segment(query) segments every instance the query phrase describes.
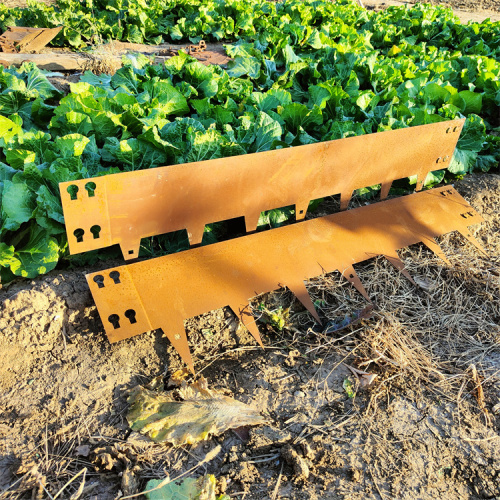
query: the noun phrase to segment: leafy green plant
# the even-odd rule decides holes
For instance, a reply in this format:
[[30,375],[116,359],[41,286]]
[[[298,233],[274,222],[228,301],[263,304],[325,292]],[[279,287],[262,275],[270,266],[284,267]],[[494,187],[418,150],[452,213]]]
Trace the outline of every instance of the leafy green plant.
[[[205,66],[183,53],[161,65],[153,65],[143,56],[132,56],[114,76],[85,74],[64,97],[35,66],[26,63],[20,68],[0,69],[0,280],[7,281],[15,275],[31,278],[54,268],[61,259],[77,264],[110,255],[108,250],[69,258],[58,188],[58,182],[118,172],[259,152],[463,117],[467,119],[449,169],[433,172],[426,180],[426,186],[464,176],[473,170],[486,171],[497,166],[500,158],[499,118],[500,94],[500,23],[487,22],[461,25],[449,9],[418,4],[411,8],[390,8],[378,13],[362,10],[350,1],[298,0],[260,4],[249,0],[143,1],[60,0],[56,7],[33,2],[24,10],[0,7],[0,23],[48,26],[66,23],[57,43],[79,46],[98,37],[138,41],[218,39],[233,41],[225,47],[233,60],[226,69]],[[146,241],[142,248],[143,255],[154,256],[188,248],[184,231]],[[261,226],[275,227],[295,216],[292,206],[265,212],[260,219]],[[219,238],[215,226],[207,227],[206,243]],[[375,196],[378,185],[360,191],[363,196]],[[416,179],[410,178],[399,189],[405,190]],[[322,200],[316,200],[310,207],[312,211]]]
[[280,306],[276,309],[270,310],[264,305],[266,304],[260,303],[257,309],[261,314],[260,321],[271,326],[279,331],[281,331],[289,326],[289,316],[290,312],[289,308],[284,308]]

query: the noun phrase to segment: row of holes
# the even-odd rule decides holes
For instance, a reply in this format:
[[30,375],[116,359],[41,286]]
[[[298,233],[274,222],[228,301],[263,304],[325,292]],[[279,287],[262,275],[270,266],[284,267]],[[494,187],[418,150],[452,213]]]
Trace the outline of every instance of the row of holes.
[[[130,324],[134,324],[137,323],[136,314],[135,310],[131,309],[128,309],[124,314],[127,319],[129,320]],[[120,327],[120,319],[119,315],[115,314],[113,314],[108,317],[108,321],[113,325],[114,329],[119,329]]]
[[[76,238],[77,243],[83,242],[83,237],[85,233],[85,231],[81,228],[77,228],[73,233]],[[100,237],[101,226],[97,225],[95,225],[90,228],[90,232],[92,233],[93,237],[93,239],[99,239]]]
[[[120,273],[117,271],[112,271],[109,273],[109,277],[112,281],[113,279],[114,284],[120,284]],[[105,287],[104,280],[104,276],[99,274],[94,277],[93,280],[98,286],[98,288],[103,288]]]
[[[77,185],[73,184],[69,186],[68,185],[67,192],[69,193],[71,200],[75,200],[77,199],[77,195],[79,191],[79,187]],[[93,182],[88,182],[85,184],[85,188],[89,197],[93,197],[95,196],[96,184]]]

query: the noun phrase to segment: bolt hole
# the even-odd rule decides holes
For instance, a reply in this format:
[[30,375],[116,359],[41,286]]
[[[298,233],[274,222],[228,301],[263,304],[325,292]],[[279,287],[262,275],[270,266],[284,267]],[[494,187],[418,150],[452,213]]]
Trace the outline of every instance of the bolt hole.
[[117,271],[112,271],[111,273],[110,271],[109,277],[113,280],[115,284],[120,284],[120,273]]
[[100,235],[101,228],[99,225],[95,225],[90,228],[90,232],[93,234],[93,238],[95,239],[99,239]]
[[100,275],[96,275],[93,279],[93,280],[98,286],[98,288],[103,288],[105,287],[104,282],[104,276]]
[[67,191],[69,193],[71,200],[76,200],[77,198],[77,194],[79,190],[78,186],[77,186],[73,184],[73,185],[68,186]]
[[94,197],[95,195],[96,184],[93,182],[89,182],[85,184],[85,189],[87,190],[88,196],[89,197]]
[[125,318],[126,316],[129,320],[131,324],[133,324],[137,323],[135,310],[131,309],[130,309],[125,312]]
[[79,228],[75,230],[74,233],[73,233],[76,238],[76,240],[79,244],[79,242],[83,242],[83,237],[84,233],[85,233],[83,229]]
[[108,321],[113,325],[114,329],[116,329],[120,328],[120,319],[118,315],[117,314],[113,314],[108,317]]
[[353,276],[355,275],[351,274],[349,275],[350,279],[353,279],[355,277]]
[[129,255],[133,255],[134,254],[134,250],[129,250],[128,253]]
[[303,214],[304,212],[304,210],[300,210],[299,214]]

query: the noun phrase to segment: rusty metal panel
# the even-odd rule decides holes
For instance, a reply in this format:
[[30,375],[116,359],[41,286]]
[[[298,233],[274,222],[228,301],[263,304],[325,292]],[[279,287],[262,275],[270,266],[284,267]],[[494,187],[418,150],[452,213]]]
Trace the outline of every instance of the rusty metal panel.
[[2,52],[6,52],[13,53],[17,52],[28,53],[37,53],[47,45],[60,31],[63,27],[51,28],[36,28],[9,26],[6,31],[0,37],[0,48]]
[[245,216],[247,232],[255,231],[261,211],[295,204],[297,220],[304,219],[310,200],[340,193],[342,208],[347,208],[353,190],[382,183],[381,198],[386,198],[393,180],[418,175],[417,191],[421,189],[424,180],[428,172],[448,167],[465,120],[455,120],[254,154],[110,175],[89,179],[61,183],[60,188],[70,252],[74,254],[120,244],[125,259],[137,258],[141,238],[186,229],[192,246],[201,243],[205,224]]
[[422,192],[323,217],[190,250],[87,275],[87,280],[109,339],[114,342],[160,327],[189,367],[194,370],[183,322],[189,318],[225,306],[230,306],[260,344],[262,344],[258,329],[249,307],[249,298],[286,285],[319,322],[319,317],[305,287],[304,281],[316,276],[337,270],[369,300],[368,296],[352,265],[382,254],[408,277],[396,250],[421,241],[445,259],[434,237],[456,230],[484,252],[478,242],[471,235],[467,227],[483,220],[452,186]]

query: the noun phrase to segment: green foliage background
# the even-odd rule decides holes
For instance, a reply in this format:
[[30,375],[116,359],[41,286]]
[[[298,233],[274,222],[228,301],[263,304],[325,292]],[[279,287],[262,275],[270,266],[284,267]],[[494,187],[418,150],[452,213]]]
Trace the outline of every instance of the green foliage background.
[[[8,9],[0,4],[0,25],[65,26],[55,43],[80,48],[93,41],[113,38],[137,42],[220,40],[233,41],[225,47],[234,60],[227,69],[204,66],[184,53],[157,67],[142,56],[133,56],[114,76],[85,74],[80,83],[72,84],[70,95],[63,96],[34,65],[25,64],[19,69],[0,69],[0,276],[4,282],[16,275],[31,278],[53,269],[61,258],[68,259],[63,217],[58,192],[58,182],[105,174],[263,151],[462,117],[468,118],[448,171],[435,172],[427,178],[427,186],[477,170],[486,171],[499,165],[500,23],[487,22],[461,25],[449,9],[418,4],[411,8],[391,8],[377,13],[363,10],[350,1],[337,2],[302,0],[257,3],[246,0],[212,1],[85,1],[61,0],[56,8],[33,2],[25,9]],[[142,251],[154,254],[184,249],[186,243],[179,234],[161,237]],[[264,213],[261,222],[276,226],[294,214],[292,209]],[[110,253],[106,251],[72,259],[78,264]],[[213,240],[217,235],[217,225],[206,228]]]

